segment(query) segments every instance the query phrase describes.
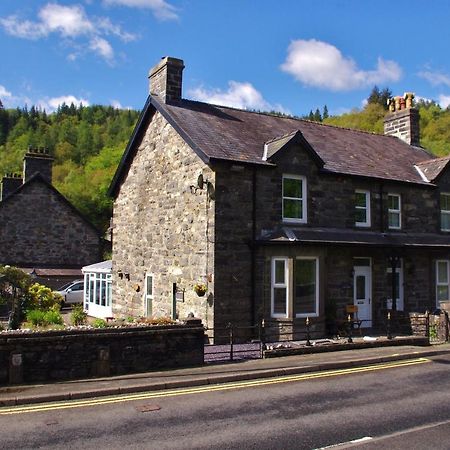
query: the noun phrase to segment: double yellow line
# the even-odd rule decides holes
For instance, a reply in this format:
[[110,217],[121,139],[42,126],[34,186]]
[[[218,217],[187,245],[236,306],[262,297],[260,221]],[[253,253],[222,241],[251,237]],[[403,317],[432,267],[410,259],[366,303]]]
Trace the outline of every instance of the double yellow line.
[[155,399],[193,394],[197,394],[268,385],[275,384],[324,378],[338,376],[397,368],[430,362],[430,360],[425,358],[419,358],[401,361],[336,370],[307,373],[270,378],[260,379],[213,385],[202,386],[161,391],[157,391],[133,394],[126,394],[115,396],[87,399],[89,400],[76,400],[34,405],[27,405],[8,408],[0,408],[0,415],[7,415],[37,412],[42,412],[63,409],[77,408],[91,406],[105,405],[130,401],[140,400]]

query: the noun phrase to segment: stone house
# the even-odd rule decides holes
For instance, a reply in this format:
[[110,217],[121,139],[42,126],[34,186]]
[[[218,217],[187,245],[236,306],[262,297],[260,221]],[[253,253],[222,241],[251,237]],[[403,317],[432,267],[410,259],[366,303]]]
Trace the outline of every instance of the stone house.
[[[113,230],[113,313],[118,316],[162,315],[182,318],[192,313],[210,327],[222,328],[229,322],[242,326],[251,326],[264,319],[265,323],[289,330],[303,329],[307,317],[318,335],[324,334],[326,319],[345,318],[346,306],[356,304],[363,328],[381,325],[388,310],[419,311],[435,308],[449,297],[450,269],[450,158],[435,158],[419,145],[419,116],[412,104],[412,94],[394,101],[385,120],[385,135],[339,128],[319,123],[219,106],[183,99],[181,95],[183,61],[168,56],[150,71],[150,94],[112,182],[110,192],[114,197]],[[192,288],[199,282],[208,285],[206,297],[198,297]]]
[[30,148],[24,158],[23,175],[9,174],[2,178],[2,193],[0,199],[0,264],[14,266],[22,268],[36,278],[36,281],[54,288],[60,287],[65,282],[82,277],[81,267],[100,261],[102,254],[102,240],[100,231],[92,224],[51,184],[53,159],[46,150]]

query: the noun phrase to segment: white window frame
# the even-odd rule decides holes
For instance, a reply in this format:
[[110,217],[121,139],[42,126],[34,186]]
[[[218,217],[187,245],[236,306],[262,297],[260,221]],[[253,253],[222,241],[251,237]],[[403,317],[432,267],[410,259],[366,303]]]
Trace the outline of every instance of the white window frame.
[[[144,301],[144,317],[151,317],[153,312],[154,289],[154,277],[153,273],[146,273],[145,276],[145,280]],[[148,279],[151,278],[152,282],[152,287],[151,294],[147,294],[148,290]],[[150,310],[151,311],[150,315],[148,314],[149,308],[149,302],[151,307]]]
[[[402,221],[401,206],[402,208],[401,200],[401,196],[400,194],[392,193],[388,193],[388,228],[391,229],[397,229],[397,230],[402,228]],[[398,209],[391,209],[389,206],[389,197],[396,197],[398,200]],[[391,225],[390,222],[390,214],[397,215],[399,220],[398,219],[399,225],[397,226]]]
[[[438,294],[438,290],[439,286],[446,286],[449,295],[448,295],[450,298],[450,261],[448,260],[437,260],[436,263],[436,305],[438,309],[440,306],[440,302]],[[447,270],[447,281],[442,283],[439,279],[439,264],[443,262],[446,266]],[[444,299],[441,301],[449,300],[450,300],[450,299]]]
[[448,192],[443,192],[441,193],[440,194],[440,206],[441,224],[441,231],[450,231],[450,228],[443,228],[442,223],[442,216],[445,215],[449,215],[450,217],[450,210],[446,210],[442,209],[442,202],[441,200],[442,196],[446,196],[450,197],[450,193]]
[[[286,257],[273,257],[271,261],[271,317],[276,318],[287,318],[289,314],[289,305],[288,301],[289,297],[289,259]],[[285,289],[286,293],[285,304],[286,314],[275,313],[274,310],[275,289],[279,289],[277,288]],[[284,283],[276,283],[275,272],[276,262],[283,261],[284,263]]]
[[[298,313],[294,311],[296,318],[317,317],[319,316],[319,297],[320,299],[319,292],[320,288],[319,281],[319,258],[311,256],[304,256],[300,257],[296,257],[296,260],[314,260],[315,262],[315,301],[315,313]],[[293,294],[293,309],[295,304],[294,300],[295,292]],[[294,290],[295,288],[295,281],[294,283]]]
[[355,209],[356,211],[361,210],[365,210],[366,212],[366,221],[364,222],[359,222],[355,220],[355,226],[358,227],[370,227],[371,225],[371,198],[370,191],[364,190],[357,190],[359,189],[355,190],[355,194],[365,194],[365,196],[366,202],[364,207],[359,206],[355,204]]
[[[282,214],[283,222],[290,223],[307,223],[307,181],[305,176],[288,174],[283,174],[282,181]],[[302,217],[298,218],[286,218],[284,215],[284,200],[302,201]],[[301,181],[302,189],[302,197],[284,197],[284,185],[285,179],[292,179]]]

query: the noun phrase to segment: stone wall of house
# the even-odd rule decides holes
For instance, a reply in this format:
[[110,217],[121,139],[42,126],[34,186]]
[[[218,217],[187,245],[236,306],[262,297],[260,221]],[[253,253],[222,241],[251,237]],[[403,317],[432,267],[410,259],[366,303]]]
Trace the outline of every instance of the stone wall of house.
[[[436,189],[390,182],[382,182],[354,177],[320,173],[319,168],[307,151],[303,149],[298,145],[293,145],[274,157],[272,161],[278,165],[273,169],[259,169],[258,174],[258,207],[257,211],[258,225],[258,234],[263,230],[271,230],[282,225],[282,174],[304,175],[307,179],[308,196],[307,200],[308,224],[293,224],[287,225],[298,227],[306,226],[317,227],[348,228],[368,231],[397,232],[388,229],[388,194],[400,194],[402,205],[402,227],[400,231],[434,233],[439,231],[440,222],[439,209],[439,201]],[[357,189],[370,191],[371,203],[371,226],[362,228],[355,227],[355,215],[354,194]]]
[[[215,175],[201,160],[159,113],[153,114],[114,204],[113,223],[113,314],[120,317],[144,315],[145,274],[153,274],[153,298],[151,316],[177,316],[183,318],[191,314],[202,319],[206,325],[213,326],[214,284],[214,225],[215,209],[212,188],[197,189],[197,180],[200,173],[215,187]],[[208,294],[204,297],[198,297],[192,287],[199,282],[208,284]],[[173,292],[174,282],[179,292],[175,311],[173,311]],[[125,275],[118,276],[119,271]]]
[[[397,232],[434,232],[438,230],[439,216],[435,190],[392,183],[383,183],[348,177],[322,174],[309,154],[299,146],[294,146],[273,159],[278,167],[255,169],[238,165],[214,168],[217,172],[216,201],[216,304],[216,326],[223,326],[228,322],[247,324],[257,323],[262,317],[270,317],[270,256],[319,256],[321,266],[321,302],[320,317],[315,325],[319,330],[323,330],[326,317],[336,315],[345,317],[345,305],[353,303],[353,271],[354,258],[359,257],[371,258],[372,270],[372,301],[373,321],[375,325],[384,323],[387,312],[386,301],[391,295],[387,272],[388,258],[394,250],[354,247],[324,247],[314,246],[266,247],[255,250],[254,263],[255,288],[254,301],[251,288],[252,254],[249,244],[252,238],[253,212],[253,182],[256,187],[255,236],[259,237],[267,232],[282,227],[324,227],[357,229],[367,231],[388,232],[387,200],[390,193],[399,193],[402,199],[402,230]],[[434,301],[433,275],[434,259],[444,253],[440,252],[410,251],[400,251],[404,266],[404,296],[405,310],[426,310]],[[282,174],[306,175],[308,190],[308,224],[287,224],[282,222]],[[371,228],[355,228],[354,189],[370,190],[371,194]],[[293,319],[287,326],[291,328],[295,325]]]
[[250,327],[253,323],[255,314],[252,297],[252,254],[251,245],[252,241],[253,187],[253,168],[242,165],[225,165],[215,166],[216,176],[216,191],[215,212],[216,216],[215,267],[215,315],[214,326],[218,329],[223,328],[230,322],[239,327]]
[[29,382],[42,382],[118,375],[160,369],[191,366],[203,364],[204,334],[200,321],[186,325],[178,325],[115,329],[55,331],[28,334],[22,333],[10,333],[0,334],[0,385]]
[[101,259],[101,252],[100,237],[97,231],[77,214],[73,209],[52,190],[38,179],[28,184],[20,191],[0,204],[0,263],[28,267],[46,265],[79,267],[97,262]]

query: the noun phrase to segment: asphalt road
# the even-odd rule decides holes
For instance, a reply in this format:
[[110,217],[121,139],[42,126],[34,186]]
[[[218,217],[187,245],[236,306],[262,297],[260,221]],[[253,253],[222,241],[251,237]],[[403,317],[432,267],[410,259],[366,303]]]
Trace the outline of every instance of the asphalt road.
[[312,449],[335,445],[366,437],[372,440],[349,445],[363,449],[450,449],[450,356],[438,356],[427,362],[400,367],[386,366],[373,371],[339,372],[294,378],[296,382],[288,379],[251,382],[258,384],[223,386],[227,389],[209,388],[153,393],[134,401],[126,398],[107,399],[111,403],[102,404],[106,399],[87,400],[80,404],[38,406],[46,410],[3,415],[0,408],[0,448],[9,449],[42,448],[63,449],[202,449],[206,448],[239,449]]

